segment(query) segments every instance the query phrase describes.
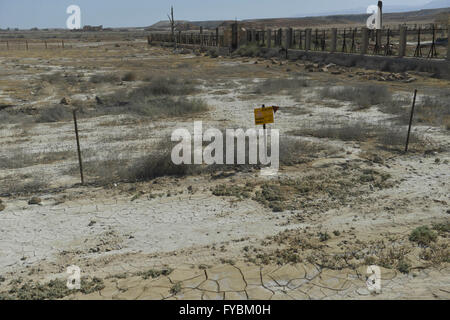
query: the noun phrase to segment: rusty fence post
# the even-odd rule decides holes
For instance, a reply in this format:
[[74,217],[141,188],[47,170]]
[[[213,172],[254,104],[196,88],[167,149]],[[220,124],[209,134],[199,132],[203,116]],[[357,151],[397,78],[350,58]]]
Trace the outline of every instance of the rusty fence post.
[[414,112],[415,105],[417,93],[417,89],[415,89],[414,94],[413,102],[410,117],[408,131],[406,143],[405,148],[405,154],[408,150],[408,148],[410,135],[412,124]]
[[83,170],[81,153],[80,146],[78,130],[76,114],[76,110],[73,110],[73,115],[75,132],[76,136],[77,148],[79,164],[80,174],[81,180],[81,184],[84,185],[84,181]]

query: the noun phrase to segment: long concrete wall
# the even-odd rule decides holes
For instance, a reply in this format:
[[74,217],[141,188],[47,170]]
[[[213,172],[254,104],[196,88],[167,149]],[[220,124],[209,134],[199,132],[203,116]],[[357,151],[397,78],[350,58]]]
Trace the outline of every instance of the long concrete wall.
[[[380,56],[359,54],[343,53],[335,53],[305,50],[289,49],[286,57],[285,51],[280,55],[280,48],[260,48],[262,56],[278,56],[292,60],[305,60],[317,63],[333,63],[340,66],[364,68],[383,71],[398,72],[415,71],[432,73],[436,78],[450,79],[450,61],[445,59],[433,59],[406,57]],[[202,48],[207,51],[212,50],[216,51],[218,55],[227,56],[233,51],[228,47],[204,46],[184,44],[178,44],[178,47],[189,48]],[[162,44],[165,42],[159,42]]]
[[[450,79],[450,61],[443,59],[434,59],[403,57],[377,56],[357,54],[337,53],[320,52],[297,50],[288,50],[288,59],[296,59],[306,60],[314,62],[332,63],[343,66],[350,67],[356,67],[372,69],[385,71],[396,72],[415,71],[433,73],[436,77],[441,78]],[[270,52],[273,54],[277,52]]]

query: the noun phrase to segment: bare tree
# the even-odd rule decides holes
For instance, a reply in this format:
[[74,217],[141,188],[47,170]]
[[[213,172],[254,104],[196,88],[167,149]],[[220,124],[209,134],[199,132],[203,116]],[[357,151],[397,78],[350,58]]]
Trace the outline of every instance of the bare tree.
[[168,14],[169,21],[171,26],[171,41],[174,42],[175,38],[175,23],[173,10],[173,6],[171,6],[171,11],[170,15]]

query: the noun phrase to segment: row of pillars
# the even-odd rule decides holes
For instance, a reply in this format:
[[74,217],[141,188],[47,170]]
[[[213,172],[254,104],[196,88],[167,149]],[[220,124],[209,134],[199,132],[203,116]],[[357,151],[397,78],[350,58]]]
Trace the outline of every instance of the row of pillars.
[[148,41],[149,45],[152,41],[169,42],[173,42],[179,44],[190,44],[204,46],[215,46],[219,47],[223,41],[219,33],[219,28],[216,28],[215,32],[212,32],[205,34],[202,27],[200,27],[200,33],[183,33],[179,30],[174,34],[174,38],[172,38],[172,34],[163,33],[155,34],[150,34],[148,37]]
[[[294,30],[291,28],[285,30],[279,29],[274,32],[273,30],[269,29],[265,31],[247,30],[246,43],[252,42],[256,42],[260,43],[265,47],[267,43],[267,47],[270,48],[273,46],[278,47],[283,47],[287,49],[292,48],[295,42],[294,35]],[[312,33],[312,29],[305,29],[305,49],[310,51],[311,47]]]
[[[265,31],[247,30],[247,34],[246,38],[247,42],[255,42],[262,43],[262,45],[271,48],[273,43],[276,46],[283,47],[287,49],[293,48],[293,44],[295,43],[294,30],[290,28],[288,29],[279,29],[275,32],[269,29]],[[406,26],[402,25],[399,27],[400,33],[398,56],[402,57],[406,56],[407,42],[407,34],[408,30]],[[362,28],[361,44],[360,51],[361,54],[369,54],[370,29],[366,28]],[[304,32],[304,39],[302,39],[302,32],[299,37],[300,45],[304,40],[304,50],[308,51],[311,50],[312,38],[312,29],[306,29]],[[338,37],[337,28],[333,28],[331,31],[331,41],[330,52],[337,52],[337,41]],[[376,47],[377,46],[381,47],[381,32],[375,32]],[[447,60],[450,60],[450,41],[447,48]],[[448,26],[448,35],[450,35],[450,26]],[[283,32],[286,32],[284,39],[284,44],[283,41]],[[322,36],[321,40],[324,41],[324,37]],[[320,46],[317,42],[315,46]]]
[[[326,47],[324,29],[320,35],[317,29],[314,35],[311,29],[307,29],[298,33],[291,28],[287,29],[279,29],[274,32],[270,29],[262,31],[252,30],[247,30],[244,39],[239,40],[238,29],[237,25],[233,25],[231,39],[231,44],[225,44],[224,36],[219,36],[219,32],[218,28],[209,34],[204,34],[202,27],[199,33],[181,33],[175,34],[175,39],[169,34],[153,34],[149,36],[149,43],[153,40],[159,41],[172,42],[183,44],[190,44],[204,46],[223,46],[229,45],[235,49],[241,44],[246,44],[250,42],[257,43],[269,48],[273,46],[288,49],[297,47],[308,51],[312,49],[312,44],[315,44],[314,49],[325,51]],[[369,43],[372,35],[372,40],[376,40],[374,54],[381,52],[381,32],[373,32],[367,28],[362,28],[360,42],[360,54],[369,54]],[[408,28],[402,24],[399,28],[400,32],[397,57],[406,57]],[[338,31],[336,27],[331,30],[331,40],[328,52],[338,52],[337,44],[338,38]],[[353,30],[352,39],[352,47],[351,52],[356,52],[356,46],[355,33]],[[450,60],[450,43],[449,41],[447,52],[447,60]],[[385,55],[392,55],[392,50],[390,52]],[[450,35],[450,25],[448,32]],[[386,47],[390,47],[389,42]]]

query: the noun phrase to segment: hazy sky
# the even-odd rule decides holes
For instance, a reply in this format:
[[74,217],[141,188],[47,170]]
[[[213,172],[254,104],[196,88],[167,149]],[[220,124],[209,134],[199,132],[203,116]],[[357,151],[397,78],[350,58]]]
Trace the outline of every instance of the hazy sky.
[[[175,20],[201,20],[244,19],[274,17],[290,17],[344,9],[366,8],[369,4],[376,4],[378,0],[313,0],[185,0],[59,0],[0,0],[0,28],[15,27],[28,29],[33,27],[44,28],[55,27],[64,29],[67,19],[66,8],[73,3],[81,7],[81,25],[101,25],[105,27],[148,26],[160,20],[165,20],[171,4],[175,7]],[[420,5],[430,2],[430,0],[386,0],[383,5]]]

